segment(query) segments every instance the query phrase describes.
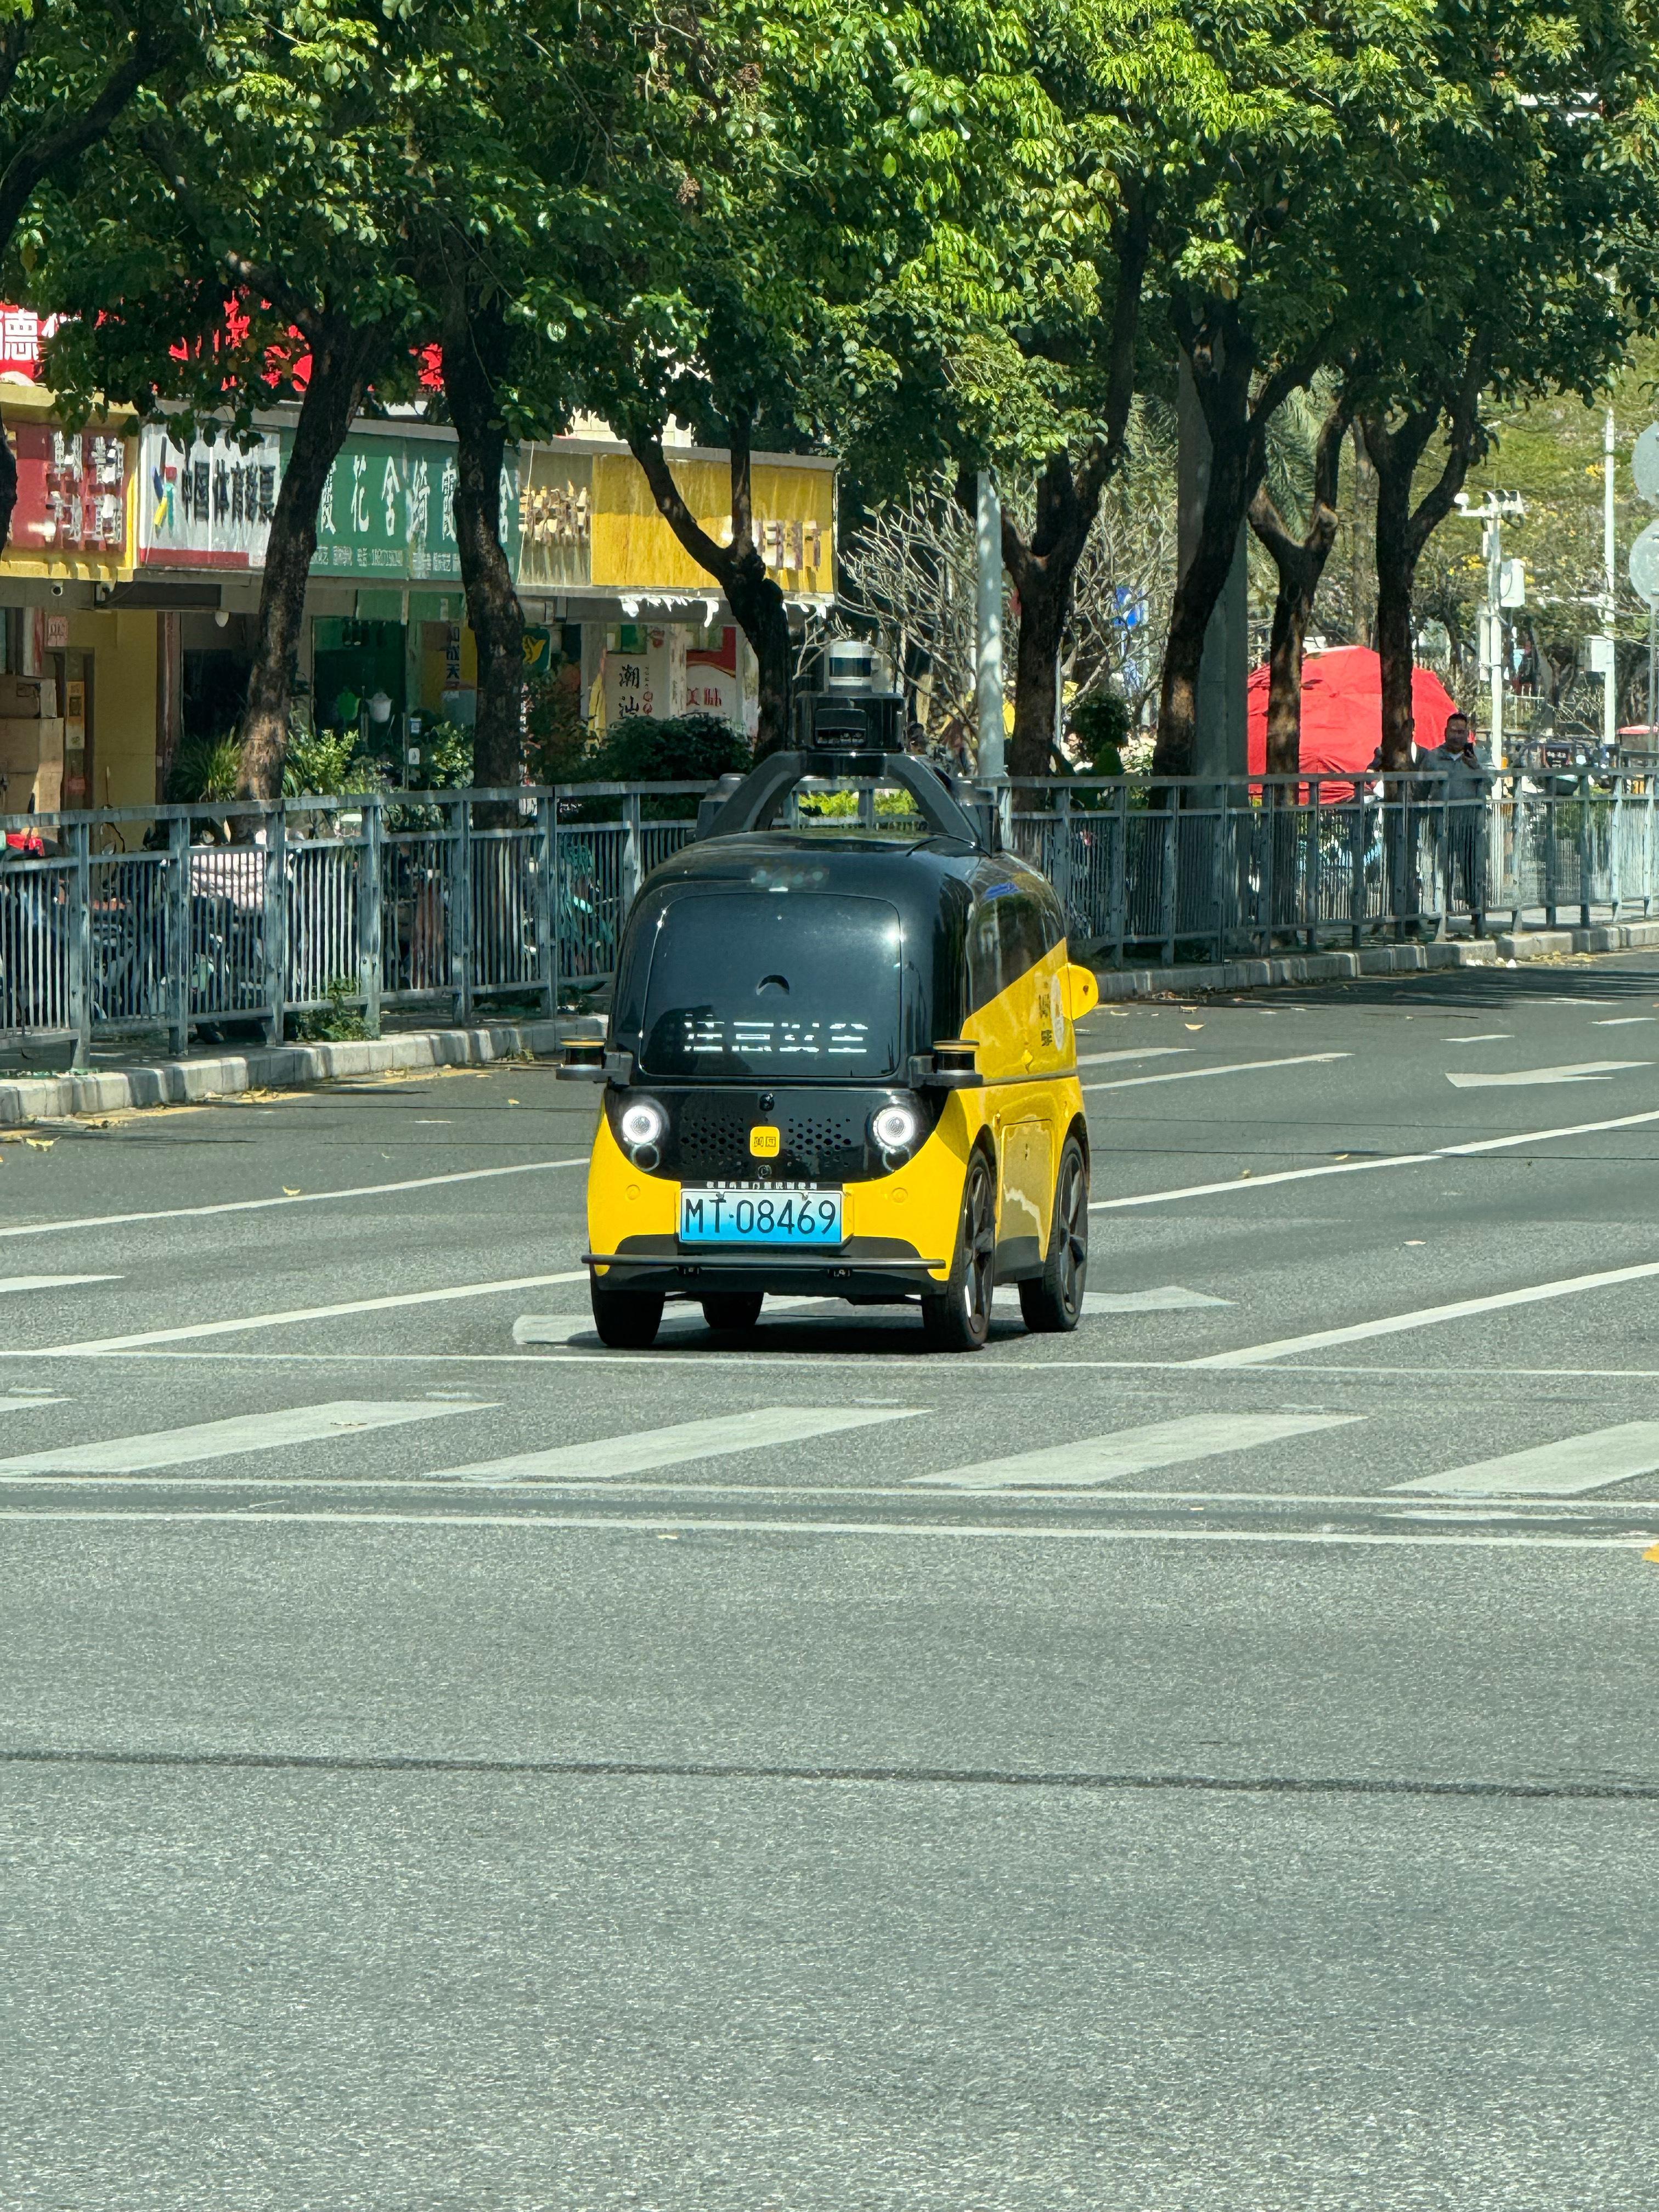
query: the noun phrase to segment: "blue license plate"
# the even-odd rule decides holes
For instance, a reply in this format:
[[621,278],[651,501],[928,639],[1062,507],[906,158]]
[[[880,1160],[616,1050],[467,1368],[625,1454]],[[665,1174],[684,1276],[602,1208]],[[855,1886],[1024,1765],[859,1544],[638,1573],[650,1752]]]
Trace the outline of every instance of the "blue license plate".
[[682,1245],[839,1246],[842,1242],[842,1194],[838,1190],[730,1188],[683,1188],[680,1194],[678,1237]]

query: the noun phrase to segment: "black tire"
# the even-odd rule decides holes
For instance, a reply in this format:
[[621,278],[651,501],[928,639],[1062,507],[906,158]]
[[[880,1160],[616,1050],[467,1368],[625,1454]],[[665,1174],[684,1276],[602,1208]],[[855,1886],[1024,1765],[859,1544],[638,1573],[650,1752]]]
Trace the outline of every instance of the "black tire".
[[1031,1333],[1067,1333],[1076,1328],[1083,1310],[1088,1259],[1089,1177],[1086,1160],[1079,1139],[1072,1134],[1063,1146],[1056,1182],[1049,1249],[1042,1276],[1018,1284],[1019,1299],[1024,1325]]
[[929,1349],[945,1352],[966,1352],[981,1350],[988,1337],[994,1286],[996,1194],[993,1170],[983,1152],[976,1151],[969,1161],[956,1245],[948,1281],[939,1293],[922,1293],[924,1334]]
[[712,1331],[740,1332],[752,1329],[757,1322],[764,1303],[762,1292],[732,1291],[704,1295],[700,1301],[705,1322]]
[[664,1294],[611,1286],[595,1277],[590,1277],[591,1304],[597,1332],[605,1345],[619,1349],[647,1349],[655,1340],[663,1312]]

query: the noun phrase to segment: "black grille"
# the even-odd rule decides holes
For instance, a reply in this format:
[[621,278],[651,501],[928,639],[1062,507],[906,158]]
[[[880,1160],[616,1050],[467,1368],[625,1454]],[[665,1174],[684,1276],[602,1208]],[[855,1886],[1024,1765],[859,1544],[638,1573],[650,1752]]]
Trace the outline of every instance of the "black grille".
[[[831,1181],[856,1179],[878,1170],[866,1146],[866,1111],[807,1096],[763,1114],[753,1095],[703,1092],[689,1094],[670,1107],[671,1133],[663,1167],[684,1180],[750,1180],[763,1164],[778,1178]],[[757,1163],[749,1150],[750,1128],[759,1121],[772,1121],[781,1131],[781,1152],[769,1162]]]

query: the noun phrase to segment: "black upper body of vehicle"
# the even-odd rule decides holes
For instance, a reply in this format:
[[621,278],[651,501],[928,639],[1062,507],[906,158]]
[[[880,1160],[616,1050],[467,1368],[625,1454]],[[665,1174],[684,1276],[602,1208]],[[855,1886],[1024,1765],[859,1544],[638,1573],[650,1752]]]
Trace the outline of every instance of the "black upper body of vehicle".
[[[633,1054],[640,1081],[889,1081],[902,1079],[910,1057],[957,1035],[970,1012],[1064,939],[1064,917],[1052,889],[1038,872],[1007,854],[988,855],[942,837],[907,843],[874,835],[836,836],[760,831],[690,845],[651,873],[633,907],[619,955],[609,1042]],[[988,905],[997,927],[973,927]]]

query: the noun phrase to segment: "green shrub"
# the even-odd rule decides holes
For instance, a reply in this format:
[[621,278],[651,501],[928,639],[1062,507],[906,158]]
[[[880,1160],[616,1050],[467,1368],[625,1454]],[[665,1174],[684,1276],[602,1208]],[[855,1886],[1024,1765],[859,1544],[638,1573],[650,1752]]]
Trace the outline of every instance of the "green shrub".
[[326,987],[327,1006],[301,1016],[296,1025],[298,1036],[303,1042],[340,1042],[366,1040],[371,1034],[364,1018],[351,1002],[360,995],[357,980],[348,975],[332,979]]
[[1098,775],[1116,776],[1123,775],[1122,749],[1132,733],[1128,702],[1113,692],[1094,692],[1074,703],[1068,717],[1068,732],[1078,744],[1091,772]]

